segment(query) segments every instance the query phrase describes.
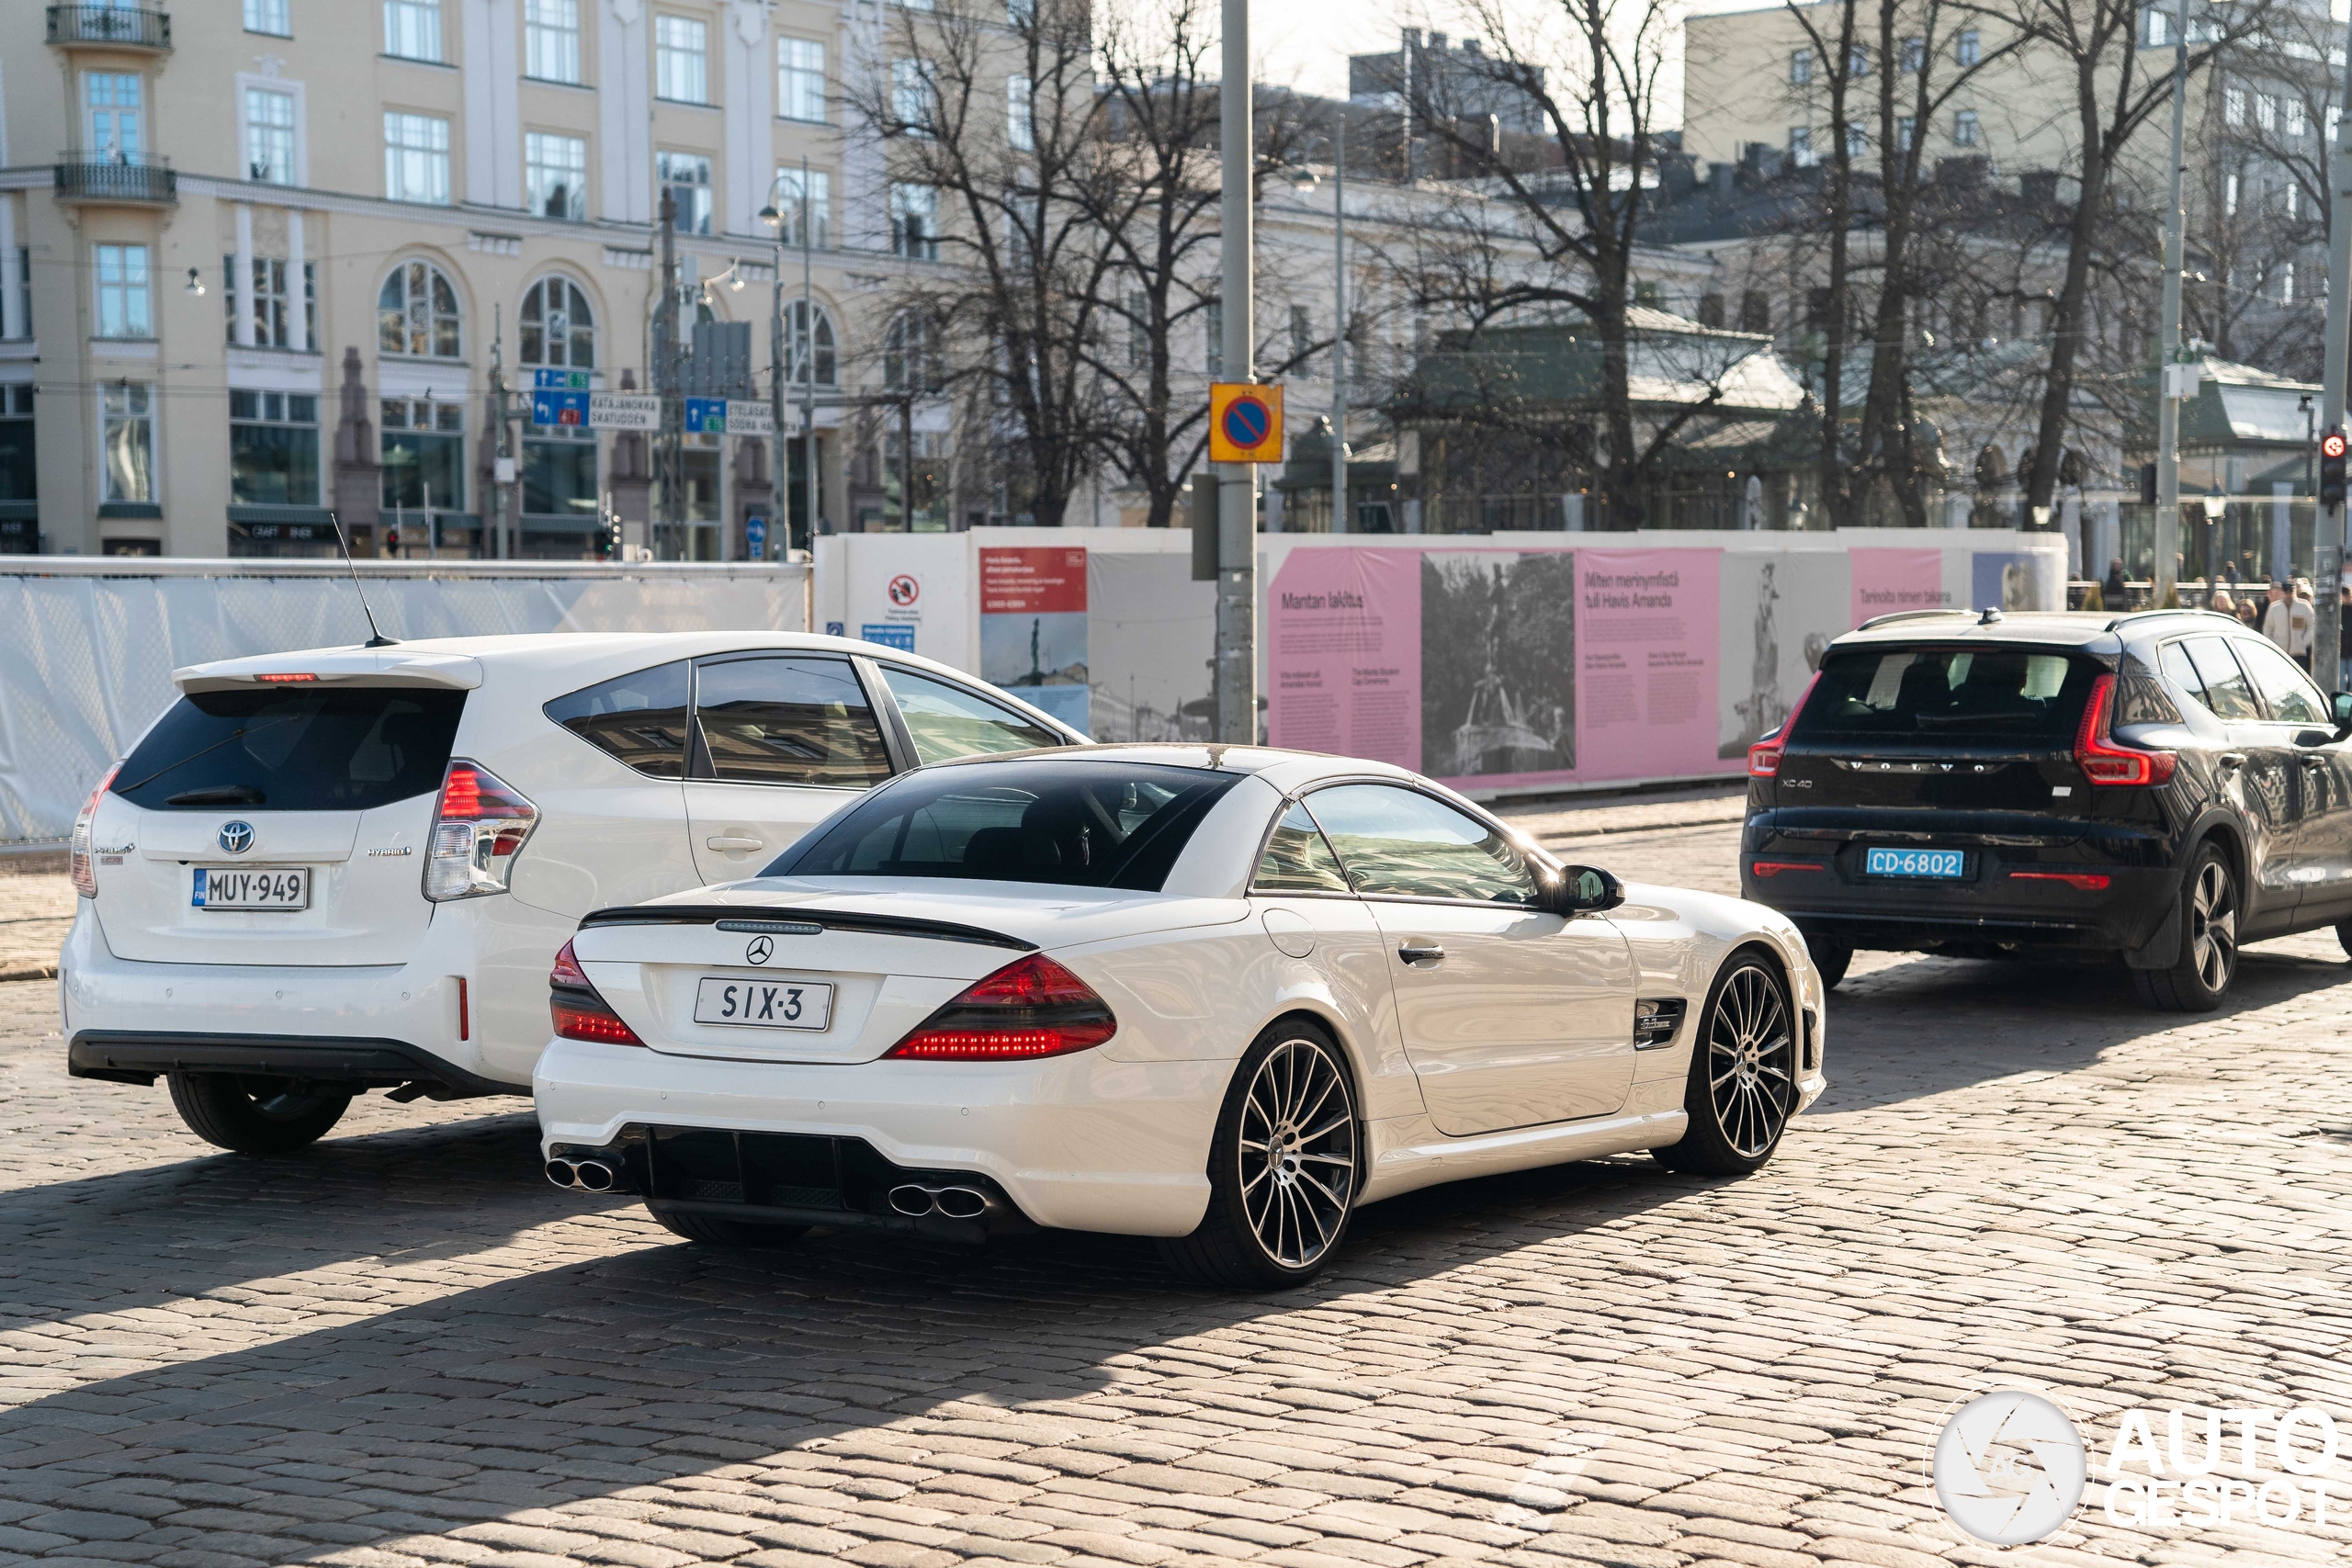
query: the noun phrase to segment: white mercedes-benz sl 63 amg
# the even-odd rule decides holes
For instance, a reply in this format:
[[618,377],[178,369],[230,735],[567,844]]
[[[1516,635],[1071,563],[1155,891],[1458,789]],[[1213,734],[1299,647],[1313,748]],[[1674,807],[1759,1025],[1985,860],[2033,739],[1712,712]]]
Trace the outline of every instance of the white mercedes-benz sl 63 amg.
[[1431,1184],[1643,1149],[1678,1171],[1735,1176],[1758,1169],[1823,1088],[1825,988],[1793,923],[1736,897],[1623,884],[1601,869],[1562,863],[1470,801],[1399,767],[1278,750],[1177,744],[1075,747],[945,762],[902,774],[843,807],[753,879],[589,914],[551,976],[554,1033],[533,1080],[548,1176],[560,1186],[640,1195],[660,1224],[698,1243],[774,1246],[819,1224],[878,1226],[968,1239],[1034,1225],[1155,1236],[1182,1272],[1227,1288],[1281,1288],[1310,1279],[1330,1259],[1358,1206]]

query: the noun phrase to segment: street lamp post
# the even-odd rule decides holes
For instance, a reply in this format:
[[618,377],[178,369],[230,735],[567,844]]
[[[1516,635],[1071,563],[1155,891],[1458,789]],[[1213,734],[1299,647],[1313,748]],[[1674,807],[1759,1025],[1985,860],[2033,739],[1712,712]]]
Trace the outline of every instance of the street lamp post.
[[[814,387],[813,219],[812,190],[808,164],[804,157],[797,192],[799,246],[804,265],[800,320],[796,330],[797,350],[792,359],[802,387],[805,498],[808,547],[812,552],[820,501]],[[772,293],[772,403],[775,493],[781,501],[787,497],[788,468],[785,417],[782,282],[782,213],[773,201],[785,178],[780,174],[771,186],[770,203],[758,216],[776,231],[774,243],[775,271]],[[784,513],[784,547],[789,550],[792,537],[787,503],[779,507]]]
[[[1332,350],[1333,400],[1332,425],[1331,532],[1351,533],[1351,513],[1348,501],[1348,445],[1349,407],[1346,355],[1348,330],[1348,306],[1345,230],[1345,118],[1343,111],[1331,143],[1334,154],[1335,265],[1334,280],[1335,333]],[[1302,192],[1313,189],[1317,177],[1303,166],[1292,175],[1293,185]]]

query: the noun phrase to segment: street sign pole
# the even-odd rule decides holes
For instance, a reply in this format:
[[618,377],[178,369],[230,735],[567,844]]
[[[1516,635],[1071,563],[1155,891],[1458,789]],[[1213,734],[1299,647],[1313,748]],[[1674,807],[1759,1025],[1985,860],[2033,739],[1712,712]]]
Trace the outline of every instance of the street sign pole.
[[[1223,376],[1232,381],[1254,380],[1253,262],[1254,158],[1251,63],[1249,46],[1249,0],[1222,0],[1222,74],[1220,90]],[[1219,469],[1219,568],[1215,661],[1217,739],[1229,745],[1256,742],[1255,466],[1238,462]]]
[[[2324,381],[2319,424],[2324,431],[2340,431],[2346,423],[2348,355],[2352,355],[2352,116],[2341,116],[2331,157],[2332,198],[2329,236],[2329,291],[2325,310],[2323,355]],[[2343,688],[2339,659],[2341,645],[2340,587],[2346,531],[2345,507],[2340,498],[2334,506],[2318,506],[2315,497],[2314,558],[2315,640],[2312,673],[2330,694]],[[2344,93],[2336,102],[2352,106],[2352,52],[2346,55]],[[2352,46],[2352,27],[2347,27],[2347,46]]]

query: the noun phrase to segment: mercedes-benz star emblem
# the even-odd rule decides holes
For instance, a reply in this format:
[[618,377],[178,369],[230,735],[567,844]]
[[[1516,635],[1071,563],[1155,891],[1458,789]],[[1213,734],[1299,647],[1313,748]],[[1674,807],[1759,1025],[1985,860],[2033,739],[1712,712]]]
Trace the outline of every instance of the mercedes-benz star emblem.
[[764,934],[752,939],[746,948],[747,960],[752,964],[765,964],[772,955],[774,947],[772,939]]
[[225,853],[239,854],[248,850],[254,841],[254,830],[250,823],[243,820],[232,820],[222,825],[217,836],[219,846]]

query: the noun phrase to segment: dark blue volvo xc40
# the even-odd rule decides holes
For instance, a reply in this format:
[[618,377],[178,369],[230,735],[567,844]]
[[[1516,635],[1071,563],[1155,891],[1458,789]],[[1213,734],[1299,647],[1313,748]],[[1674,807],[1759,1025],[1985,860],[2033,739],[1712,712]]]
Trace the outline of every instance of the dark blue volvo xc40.
[[1804,931],[1825,976],[1835,986],[1858,948],[2123,964],[2148,1005],[2206,1011],[2221,1005],[2244,942],[2328,926],[2352,949],[2352,695],[2328,697],[2276,646],[2225,616],[2202,612],[2011,613],[1922,612],[1878,618],[1834,640],[1789,721],[1752,748],[1740,870],[1745,896],[1788,913]]

